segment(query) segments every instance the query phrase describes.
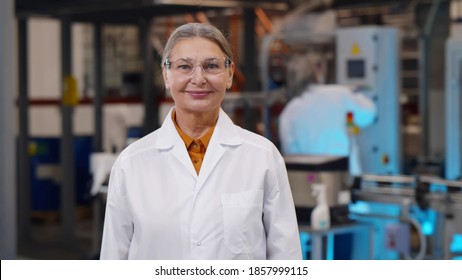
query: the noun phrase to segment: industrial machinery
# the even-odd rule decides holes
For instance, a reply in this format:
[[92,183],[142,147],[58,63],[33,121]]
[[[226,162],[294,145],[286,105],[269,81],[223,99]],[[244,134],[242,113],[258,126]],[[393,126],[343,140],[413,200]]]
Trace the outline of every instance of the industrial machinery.
[[[453,36],[447,41],[446,102],[446,178],[430,177],[422,175],[404,176],[402,166],[402,145],[401,141],[399,91],[399,53],[398,30],[390,27],[369,26],[364,27],[338,28],[332,41],[336,48],[336,52],[333,58],[336,63],[335,72],[336,76],[335,83],[355,86],[373,100],[378,110],[378,116],[374,123],[362,131],[357,137],[363,174],[357,178],[355,186],[351,191],[350,218],[371,225],[373,240],[368,246],[369,250],[362,247],[363,234],[370,234],[367,230],[354,236],[352,251],[369,251],[373,245],[373,259],[415,259],[434,258],[450,259],[457,255],[453,249],[457,234],[462,233],[461,225],[462,191],[462,143],[461,139],[462,123],[461,109],[462,105],[461,91],[462,70],[462,36]],[[267,100],[275,99],[270,94],[268,72],[269,49],[272,42],[279,40],[290,42],[313,44],[321,37],[328,45],[332,34],[319,34],[300,39],[297,34],[278,34],[264,41],[261,56],[263,90],[268,96]],[[300,180],[296,182],[292,180],[296,205],[314,206],[310,198],[298,196],[297,188],[308,188],[307,175],[299,173]],[[265,131],[271,140],[269,110],[265,110]],[[293,173],[303,171],[294,167],[288,159],[289,178],[294,179]],[[303,186],[294,186],[303,181]]]
[[[363,202],[372,203],[379,203],[383,205],[395,206],[395,213],[390,214],[374,211],[353,211],[349,213],[357,219],[379,219],[387,221],[385,236],[374,234],[374,244],[381,246],[382,248],[375,246],[375,250],[383,251],[387,250],[397,252],[399,258],[410,259],[451,259],[462,254],[455,252],[451,249],[454,241],[454,235],[462,233],[462,180],[447,180],[432,176],[376,175],[366,174],[357,178],[352,188],[352,200],[354,204]],[[411,240],[410,227],[418,238],[418,253],[411,252]],[[423,211],[429,211],[437,215],[427,215],[427,220],[419,219],[417,215]]]
[[435,221],[435,227],[433,233],[433,237],[438,240],[434,244],[432,251],[435,258],[451,259],[457,257],[462,257],[462,250],[460,244],[454,237],[462,235],[462,180],[448,180],[427,176],[420,176],[420,185],[417,189],[418,201],[420,207],[426,209],[431,209],[437,213]]
[[307,191],[310,190],[313,184],[322,184],[327,188],[326,199],[331,209],[331,218],[332,224],[340,224],[348,222],[348,204],[350,203],[348,177],[348,157],[313,155],[286,155],[284,158],[288,172],[290,173],[289,177],[299,222],[310,224],[310,214],[313,207],[316,203],[314,197]]
[[[372,258],[372,234],[370,229],[373,228],[369,224],[353,222],[349,217],[348,210],[348,205],[350,202],[350,196],[348,178],[348,157],[317,155],[297,155],[286,155],[284,158],[289,175],[300,232],[303,257],[316,260],[325,259],[351,258],[356,259]],[[322,228],[316,228],[313,224],[313,210],[314,199],[308,191],[315,185],[322,185],[326,193],[326,202],[329,206],[329,225],[326,225]],[[369,249],[354,256],[350,256],[351,246],[351,233],[369,231],[369,238],[370,242],[367,243]],[[369,252],[366,256],[363,254]]]
[[398,39],[398,32],[396,28],[371,26],[369,27],[361,27],[341,28],[337,30],[336,43],[337,50],[336,57],[336,83],[346,85],[354,85],[375,102],[378,112],[376,122],[358,135],[358,143],[361,148],[360,153],[361,164],[365,173],[386,174],[400,174],[402,166],[401,151],[399,90]]
[[[375,250],[382,258],[451,259],[461,255],[461,242],[456,237],[462,237],[462,140],[461,90],[462,86],[462,38],[459,25],[453,27],[452,34],[446,43],[446,139],[445,178],[422,175],[408,176],[400,176],[399,162],[391,160],[400,154],[400,143],[396,138],[399,132],[397,118],[399,114],[395,93],[394,74],[386,75],[379,78],[378,74],[384,68],[380,62],[389,58],[388,49],[385,42],[379,43],[380,38],[377,29],[371,28],[369,35],[364,38],[352,33],[344,34],[339,43],[347,45],[337,54],[344,57],[337,60],[337,76],[339,81],[359,85],[375,85],[371,92],[375,94],[382,92],[387,94],[372,97],[379,107],[379,117],[376,125],[361,135],[361,153],[366,172],[383,174],[379,175],[364,174],[358,178],[352,192],[352,204],[349,212],[358,219],[369,219],[375,226],[374,238]],[[409,225],[419,237],[419,251],[411,256]],[[369,53],[370,49],[363,46],[368,45],[377,45],[380,55]],[[391,154],[388,164],[384,164],[388,154],[384,153],[384,148],[390,148]],[[372,59],[363,61],[359,54]],[[387,85],[379,80],[383,78],[392,85]],[[380,91],[388,87],[393,87],[388,90]],[[386,141],[392,145],[383,145]],[[394,257],[392,251],[399,254]],[[389,108],[383,112],[381,108]],[[388,135],[380,134],[380,130]]]
[[[374,225],[374,259],[395,259],[399,258],[401,253],[403,258],[410,259],[422,259],[425,257],[427,242],[421,227],[420,223],[411,213],[416,204],[416,193],[417,179],[412,176],[390,175],[378,175],[366,174],[355,178],[354,183],[351,189],[351,196],[353,204],[350,208],[351,217],[357,220],[361,220],[366,221]],[[420,248],[417,256],[411,256],[410,251],[410,235],[409,224],[414,227],[419,237]],[[357,247],[361,247],[361,242],[355,242]]]
[[[264,40],[260,58],[262,73],[263,92],[268,96],[268,102],[274,99],[269,88],[270,81],[269,72],[269,61],[271,45],[277,41],[281,41],[290,46],[305,44],[308,51],[329,50],[325,46],[330,45],[335,46],[332,56],[324,56],[335,60],[335,80],[326,79],[328,82],[355,87],[373,100],[379,113],[373,124],[362,131],[356,138],[359,148],[360,164],[364,173],[371,173],[385,175],[402,173],[399,93],[398,32],[396,28],[373,26],[367,27],[339,28],[333,33],[311,32],[293,34],[289,32],[282,34],[276,34]],[[314,207],[314,200],[309,196],[310,192],[307,182],[307,174],[300,170],[297,171],[289,168],[289,177],[293,190],[296,206]],[[386,223],[382,220],[377,220],[370,223],[375,230],[374,235],[375,243],[386,238],[385,231]],[[370,204],[368,208],[379,212],[385,215],[393,215],[398,211],[394,206]],[[268,103],[264,117],[266,136],[272,140],[270,111]],[[388,255],[379,249],[374,248],[374,258],[396,259],[396,254]],[[355,239],[364,240],[364,236],[355,235]],[[369,251],[358,246],[358,251]],[[357,256],[362,254],[354,252],[351,254]],[[334,189],[340,190],[342,186],[338,186]],[[330,173],[328,177],[332,177],[335,173]],[[337,197],[336,193],[330,197]],[[330,206],[336,205],[329,202]],[[336,182],[345,181],[341,179]]]

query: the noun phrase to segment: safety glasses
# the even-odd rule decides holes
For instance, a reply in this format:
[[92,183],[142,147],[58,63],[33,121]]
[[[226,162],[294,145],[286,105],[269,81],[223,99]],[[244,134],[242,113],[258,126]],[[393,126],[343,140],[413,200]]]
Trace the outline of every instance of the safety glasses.
[[214,75],[222,73],[228,68],[232,61],[228,58],[217,58],[208,58],[202,61],[198,62],[195,60],[188,58],[181,58],[173,61],[167,58],[163,64],[166,69],[172,71],[177,74],[186,76],[193,74],[198,65],[202,69],[203,73],[210,75]]

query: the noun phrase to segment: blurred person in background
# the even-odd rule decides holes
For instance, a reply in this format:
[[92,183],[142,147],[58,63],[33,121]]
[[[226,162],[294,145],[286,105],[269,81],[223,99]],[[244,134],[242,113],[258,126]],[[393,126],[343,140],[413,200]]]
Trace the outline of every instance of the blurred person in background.
[[351,113],[354,119],[354,126],[360,129],[364,128],[372,124],[377,114],[377,109],[372,100],[359,90],[347,86],[335,84],[325,84],[326,65],[321,56],[311,53],[303,57],[298,57],[297,64],[292,64],[288,74],[297,81],[292,81],[296,88],[302,88],[301,92],[287,103],[282,112],[279,119],[279,137],[282,151],[284,155],[295,154],[325,155],[332,156],[345,156],[350,157],[350,174],[359,175],[361,171],[358,152],[358,148],[352,138],[347,126],[347,114]]

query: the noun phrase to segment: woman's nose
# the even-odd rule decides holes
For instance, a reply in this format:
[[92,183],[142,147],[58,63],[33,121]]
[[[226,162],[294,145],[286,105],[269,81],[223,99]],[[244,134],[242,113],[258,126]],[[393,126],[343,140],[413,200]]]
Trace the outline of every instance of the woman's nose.
[[197,65],[193,71],[191,79],[193,83],[200,84],[205,83],[206,81],[205,74],[201,66],[199,64],[198,67]]

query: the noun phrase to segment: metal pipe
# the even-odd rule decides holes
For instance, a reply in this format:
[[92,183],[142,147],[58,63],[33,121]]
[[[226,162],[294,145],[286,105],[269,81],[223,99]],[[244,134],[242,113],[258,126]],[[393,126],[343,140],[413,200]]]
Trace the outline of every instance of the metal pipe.
[[2,217],[0,220],[0,259],[15,259],[17,248],[16,235],[17,231],[16,224],[17,219],[16,212],[16,192],[14,176],[16,168],[14,164],[15,152],[15,138],[14,123],[15,125],[14,97],[16,92],[15,81],[15,72],[11,69],[14,64],[14,17],[12,13],[14,6],[14,0],[9,0],[0,2],[0,42],[0,61],[2,61],[0,68],[0,130],[1,134],[0,141],[0,210]]
[[411,202],[414,198],[414,194],[409,193],[409,194],[404,193],[396,194],[388,193],[372,192],[368,190],[364,191],[354,190],[352,192],[352,197],[353,201],[361,201],[376,202],[393,204],[398,205],[403,205],[404,201],[411,200]]
[[264,131],[264,136],[270,140],[272,140],[272,137],[270,129],[270,110],[269,108],[270,104],[269,79],[269,49],[271,45],[274,41],[275,37],[271,35],[266,35],[263,39],[262,47],[261,47],[259,63],[260,63],[260,71],[262,86],[262,92],[264,93],[265,97],[263,113]]
[[424,30],[420,37],[419,43],[420,53],[419,78],[419,113],[421,120],[421,154],[425,156],[429,155],[429,122],[428,83],[428,72],[431,37],[435,20],[441,1],[442,0],[435,0],[433,3],[427,18]]
[[102,28],[100,23],[95,23],[94,26],[93,42],[94,54],[94,97],[93,101],[94,111],[94,125],[93,152],[103,152],[103,141],[102,137],[103,133],[103,109],[102,111],[103,103],[102,70],[102,47],[101,28]]
[[443,185],[449,187],[457,187],[462,188],[462,181],[460,180],[446,180],[438,177],[428,176],[420,176],[419,179],[422,182],[437,185]]
[[420,141],[421,145],[421,154],[428,155],[428,151],[429,147],[428,140],[429,137],[428,132],[428,127],[427,127],[429,123],[427,115],[428,113],[428,68],[429,44],[428,39],[426,34],[421,34],[419,41],[420,56],[419,69],[419,113],[421,120],[421,137]]
[[153,84],[153,49],[151,45],[150,36],[150,20],[146,19],[142,19],[139,23],[139,31],[141,44],[141,55],[144,62],[143,81],[142,93],[144,108],[144,115],[143,128],[144,134],[148,134],[154,130],[158,127],[158,112],[157,103],[155,99],[155,93],[152,92]]
[[384,194],[396,196],[402,196],[413,197],[416,191],[412,188],[389,187],[366,186],[363,186],[361,193],[362,192],[366,192],[371,194],[375,194],[382,195]]
[[[245,44],[244,51],[244,61],[245,86],[244,90],[250,93],[256,91],[258,87],[258,83],[257,74],[258,70],[256,66],[255,56],[256,54],[255,25],[255,14],[253,9],[244,9],[244,20],[246,28],[244,28],[244,40]],[[256,121],[257,115],[251,103],[244,102],[245,114],[245,126],[248,130],[256,132],[257,128]]]
[[19,91],[18,103],[19,121],[18,156],[18,207],[18,228],[19,240],[24,241],[30,239],[31,225],[30,221],[31,217],[31,186],[29,168],[29,158],[28,153],[29,137],[28,84],[28,22],[27,18],[20,18],[18,21],[18,55],[19,79],[18,83]]
[[[74,238],[75,220],[75,185],[73,141],[73,117],[74,107],[61,103],[62,125],[61,148],[61,166],[62,170],[61,191],[61,218],[62,240],[64,244],[72,246]],[[71,56],[72,53],[71,44],[72,31],[70,18],[64,17],[61,20],[61,45],[62,51],[61,53],[62,81],[72,73]],[[62,89],[64,95],[64,86],[63,84]]]
[[407,183],[409,184],[416,183],[416,178],[412,176],[402,175],[394,175],[386,176],[388,175],[383,175],[365,174],[360,178],[364,181],[372,181],[380,183]]
[[[102,61],[103,57],[102,52],[102,43],[101,31],[102,27],[101,23],[95,23],[94,26],[93,42],[94,54],[94,97],[93,101],[94,109],[94,124],[95,132],[93,142],[93,152],[95,153],[103,151],[103,100],[102,69]],[[102,235],[104,214],[104,204],[100,196],[96,195],[93,199],[93,226],[94,228],[93,235],[92,254],[94,258],[99,257],[99,253],[102,239]]]

